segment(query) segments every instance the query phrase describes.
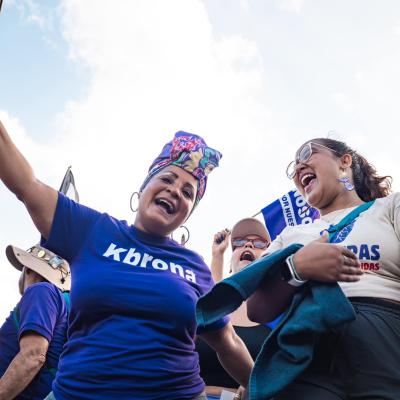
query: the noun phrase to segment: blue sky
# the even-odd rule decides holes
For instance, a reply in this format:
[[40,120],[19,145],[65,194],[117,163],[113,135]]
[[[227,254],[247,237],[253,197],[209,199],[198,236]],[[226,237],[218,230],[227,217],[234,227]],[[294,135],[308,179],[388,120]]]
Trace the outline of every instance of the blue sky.
[[63,111],[66,100],[79,99],[83,96],[88,76],[85,68],[69,58],[68,45],[63,38],[60,28],[60,10],[54,9],[55,1],[41,1],[37,11],[42,15],[51,16],[41,25],[40,21],[29,19],[31,11],[24,2],[9,3],[5,0],[0,18],[0,47],[1,61],[0,88],[0,108],[5,109],[18,118],[24,126],[29,127],[30,134],[39,140],[45,140],[51,135],[55,128],[54,121],[55,116]]

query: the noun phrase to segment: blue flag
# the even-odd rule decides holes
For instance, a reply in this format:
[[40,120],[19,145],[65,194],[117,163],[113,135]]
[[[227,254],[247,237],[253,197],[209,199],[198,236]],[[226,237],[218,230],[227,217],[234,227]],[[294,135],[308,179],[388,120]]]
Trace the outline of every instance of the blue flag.
[[318,210],[309,206],[302,195],[296,190],[292,190],[270,204],[261,210],[267,228],[273,241],[277,237],[286,226],[292,226],[311,223],[311,222],[320,217]]

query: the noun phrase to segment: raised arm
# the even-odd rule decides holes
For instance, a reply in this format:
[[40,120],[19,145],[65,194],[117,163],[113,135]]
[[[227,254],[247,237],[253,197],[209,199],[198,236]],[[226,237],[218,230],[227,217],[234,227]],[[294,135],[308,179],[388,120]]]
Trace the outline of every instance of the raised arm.
[[215,234],[212,247],[211,272],[213,278],[216,284],[223,279],[224,254],[229,244],[230,236],[231,232],[227,229],[225,229]]
[[57,191],[41,182],[36,178],[30,165],[12,141],[0,120],[0,178],[8,188],[12,192],[24,203],[34,223],[43,237],[48,238],[50,231],[57,203]]

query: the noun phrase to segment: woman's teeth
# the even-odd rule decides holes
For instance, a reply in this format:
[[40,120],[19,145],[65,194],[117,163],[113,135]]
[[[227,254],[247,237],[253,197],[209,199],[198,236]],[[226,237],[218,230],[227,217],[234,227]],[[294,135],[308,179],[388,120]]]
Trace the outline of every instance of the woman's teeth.
[[302,186],[305,187],[311,182],[311,180],[315,179],[316,177],[315,175],[310,173],[311,174],[304,174],[306,175],[302,176],[301,181]]
[[174,211],[174,207],[171,203],[164,199],[156,199],[155,202],[156,204],[161,206],[165,209],[168,214],[172,214]]

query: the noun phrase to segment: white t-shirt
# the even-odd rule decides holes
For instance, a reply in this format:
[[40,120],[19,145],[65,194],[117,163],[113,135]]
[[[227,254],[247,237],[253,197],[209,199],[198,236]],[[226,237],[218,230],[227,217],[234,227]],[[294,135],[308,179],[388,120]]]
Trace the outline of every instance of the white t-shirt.
[[[366,211],[360,214],[356,221],[343,229],[336,236],[334,244],[345,246],[357,255],[364,273],[359,282],[351,283],[339,282],[340,285],[347,297],[373,297],[389,299],[400,301],[400,193],[393,193],[392,195],[379,199]],[[338,223],[355,208],[354,207],[335,211],[325,215],[311,224],[286,227],[278,237],[273,241],[268,249],[268,254],[294,243],[299,243],[305,245],[319,237],[322,231]]]

